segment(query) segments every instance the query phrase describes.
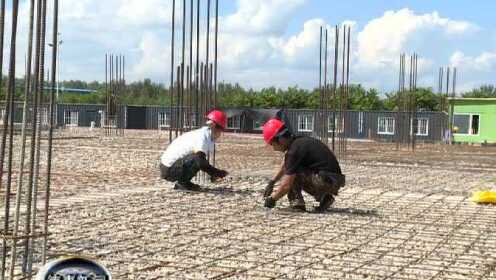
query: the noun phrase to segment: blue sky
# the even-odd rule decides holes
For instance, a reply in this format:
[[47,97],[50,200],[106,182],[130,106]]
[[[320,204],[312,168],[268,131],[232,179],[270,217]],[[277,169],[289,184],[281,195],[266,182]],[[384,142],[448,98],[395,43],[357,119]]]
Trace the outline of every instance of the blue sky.
[[[496,1],[484,0],[474,1],[462,0],[440,1],[351,0],[347,1],[312,0],[219,0],[221,7],[219,74],[221,80],[240,83],[244,86],[256,88],[271,86],[286,87],[295,85],[305,88],[315,87],[318,83],[318,28],[323,25],[330,27],[345,22],[353,24],[351,81],[369,87],[375,87],[384,92],[396,88],[398,56],[402,52],[418,52],[420,56],[419,86],[436,86],[438,67],[450,65],[459,67],[459,92],[488,83],[496,84],[496,33],[493,13],[496,9]],[[171,0],[83,0],[62,0],[61,5],[61,31],[64,42],[61,49],[61,79],[104,80],[104,56],[106,52],[123,53],[127,58],[127,75],[130,81],[148,78],[161,83],[168,83],[170,56]],[[19,53],[18,62],[24,63],[28,0],[21,2]]]

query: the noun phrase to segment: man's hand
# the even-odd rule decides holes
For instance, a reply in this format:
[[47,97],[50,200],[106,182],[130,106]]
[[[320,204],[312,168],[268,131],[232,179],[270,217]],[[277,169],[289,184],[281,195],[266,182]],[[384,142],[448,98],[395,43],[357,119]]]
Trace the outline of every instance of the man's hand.
[[265,188],[264,193],[264,198],[266,198],[272,194],[275,184],[275,181],[274,180],[270,180]]
[[269,208],[269,209],[274,208],[276,204],[276,200],[274,199],[270,196],[269,196],[265,198],[264,207]]
[[227,171],[223,170],[218,170],[214,175],[214,177],[218,178],[222,178],[226,177],[229,173]]

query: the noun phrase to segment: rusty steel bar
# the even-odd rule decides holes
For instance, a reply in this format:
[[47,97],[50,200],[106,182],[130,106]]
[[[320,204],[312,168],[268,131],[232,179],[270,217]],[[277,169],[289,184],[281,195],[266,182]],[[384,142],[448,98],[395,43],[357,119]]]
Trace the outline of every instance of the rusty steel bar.
[[[8,95],[8,91],[5,96],[4,112],[3,119],[0,149],[0,188],[3,187],[3,175],[4,167],[5,149],[7,133],[8,123],[8,118],[9,118],[11,109],[10,106],[9,93]],[[4,50],[5,16],[5,0],[1,0],[0,3],[0,89],[4,88],[3,87],[3,58]],[[5,279],[6,260],[7,244],[5,238],[2,241],[2,261],[0,269],[1,271],[1,280]],[[6,220],[4,222],[4,231],[7,235],[8,227],[8,216],[6,216]],[[9,195],[6,195],[5,202],[8,202]],[[4,211],[7,212],[9,208],[5,207]]]
[[209,95],[207,105],[208,103],[208,108],[207,112],[210,112],[213,108],[213,70],[213,63],[210,63],[209,72],[209,78],[208,83],[209,91]]
[[[216,0],[215,17],[214,46],[214,102],[213,107],[217,109],[218,96],[218,92],[217,94],[218,89],[217,85],[218,65],[218,9],[219,3],[218,5],[218,0]],[[214,164],[215,162],[215,149],[214,151]]]
[[190,38],[189,47],[189,58],[188,77],[187,81],[188,89],[187,99],[186,103],[187,103],[186,111],[187,117],[186,121],[189,128],[189,131],[192,127],[191,111],[192,97],[191,99],[192,93],[192,82],[193,76],[192,78],[193,60],[193,53],[194,21],[194,1],[190,0],[190,25],[189,40]]
[[[327,76],[328,72],[328,31],[326,27],[325,32],[324,63],[324,79],[323,100],[323,108],[324,108],[326,108],[326,103],[328,92]],[[322,134],[324,143],[328,143],[327,135],[328,129],[328,116],[325,110],[325,109],[323,113]]]
[[395,134],[394,136],[396,144],[396,149],[399,150],[400,146],[400,132],[399,134],[401,111],[400,107],[401,105],[401,101],[402,79],[403,56],[401,53],[400,56],[399,77],[398,86],[398,91],[396,95],[396,106],[397,108],[395,126]]
[[342,60],[342,77],[341,75],[342,80],[340,90],[340,106],[339,119],[339,123],[338,127],[339,127],[338,133],[339,137],[339,147],[338,158],[341,159],[343,151],[343,129],[344,99],[345,74],[346,51],[346,26],[343,26],[343,48],[342,53],[343,51]]
[[179,133],[179,121],[178,121],[180,116],[179,115],[180,109],[179,111],[178,105],[180,98],[180,94],[181,88],[180,90],[181,84],[181,65],[178,65],[177,67],[177,71],[176,92],[175,117],[174,121],[175,133],[176,138],[178,137]]
[[[320,27],[319,44],[319,89],[320,105],[322,109],[323,100],[322,83],[322,32],[322,26]],[[318,131],[319,132],[319,137],[323,137],[320,134],[322,132],[320,128]]]
[[18,181],[17,184],[15,201],[14,220],[14,224],[12,237],[13,237],[11,249],[11,258],[9,275],[11,279],[14,279],[14,270],[17,252],[17,237],[19,226],[20,213],[21,197],[23,189],[23,183],[25,159],[26,141],[27,140],[26,127],[28,120],[27,111],[28,113],[28,107],[32,99],[30,96],[31,92],[30,90],[31,82],[31,67],[33,43],[34,4],[35,4],[34,0],[30,0],[29,21],[28,50],[26,57],[25,81],[23,113],[23,119],[21,137],[21,146]]
[[201,5],[200,0],[197,0],[197,9],[196,36],[196,67],[195,72],[196,70],[195,79],[195,111],[196,115],[195,117],[196,121],[196,125],[199,126],[200,124],[200,97],[201,93],[200,64],[199,60],[200,48],[200,9]]
[[[33,84],[32,88],[34,92],[34,104],[32,110],[32,116],[31,121],[32,121],[30,158],[29,177],[26,198],[25,232],[24,236],[30,236],[31,232],[31,227],[30,229],[31,221],[32,193],[32,187],[34,180],[35,148],[35,144],[37,132],[38,112],[38,108],[40,104],[39,80],[40,58],[40,54],[42,46],[41,43],[41,32],[42,10],[42,0],[37,0],[36,25],[36,49],[35,62],[33,66]],[[24,251],[22,269],[23,274],[26,275],[28,260],[28,256],[30,248],[29,240],[27,238],[24,242]]]
[[172,141],[172,134],[173,124],[172,120],[173,114],[172,110],[173,106],[174,98],[173,99],[174,93],[174,67],[174,51],[175,45],[174,47],[175,31],[175,1],[177,0],[172,0],[172,13],[171,42],[171,58],[170,79],[170,84],[169,88],[170,102],[169,109],[170,107],[170,114],[171,120],[169,130],[169,143],[173,142]]
[[349,95],[350,65],[350,58],[351,38],[351,27],[348,27],[348,31],[347,52],[346,73],[346,79],[345,98],[346,102],[345,105],[344,126],[345,127],[344,132],[345,141],[344,152],[344,156],[346,159],[347,147],[347,133],[349,129],[348,128],[347,120],[348,114],[348,101]]
[[206,53],[205,66],[208,70],[209,64],[209,58],[210,34],[210,16],[211,0],[207,0],[207,8],[206,27]]
[[[1,163],[0,166],[1,170],[0,181],[3,181],[3,172],[7,127],[5,124],[7,119],[9,120],[9,135],[7,169],[7,180],[5,188],[5,206],[4,227],[3,232],[6,236],[9,231],[10,199],[10,195],[12,180],[13,140],[13,128],[14,122],[13,122],[15,110],[14,108],[15,90],[15,66],[17,25],[18,15],[18,0],[14,0],[12,8],[12,24],[11,37],[10,52],[9,69],[6,99],[8,103],[9,112],[5,111],[4,122],[4,130],[2,134]],[[5,278],[6,260],[6,252],[7,246],[5,238],[2,239],[2,250],[1,280]],[[2,21],[4,20],[5,2],[2,1]]]
[[53,36],[52,41],[53,47],[52,51],[51,82],[51,88],[49,114],[49,125],[48,140],[46,182],[45,191],[44,219],[43,234],[42,263],[45,264],[47,259],[48,224],[49,210],[49,205],[51,181],[52,157],[52,148],[54,123],[55,115],[54,117],[56,99],[55,98],[56,91],[55,93],[57,63],[56,59],[58,52],[58,0],[54,0],[53,15]]
[[[41,145],[41,132],[42,128],[41,123],[42,119],[40,110],[38,110],[38,115],[39,113],[37,124],[38,127],[37,132],[36,142],[35,163],[35,174],[34,174],[32,198],[33,205],[32,209],[31,230],[34,233],[36,229],[37,217],[38,190],[39,176],[40,161]],[[46,28],[46,20],[47,0],[42,0],[42,8],[41,35],[40,50],[39,81],[38,86],[39,96],[38,94],[39,102],[39,106],[41,107],[43,103],[43,99],[45,67],[45,50]],[[32,261],[34,250],[34,238],[29,239],[30,245],[31,250],[29,251],[28,260],[27,274],[31,276],[32,268]]]
[[[453,124],[452,120],[453,120],[453,114],[449,115],[449,130],[450,136],[449,143],[451,146],[453,139]],[[450,67],[447,67],[446,72],[446,97],[450,96],[449,95],[450,79]],[[451,113],[453,105],[451,105],[450,108],[450,113]]]
[[[337,24],[335,27],[335,49],[334,68],[334,72],[333,93],[333,116],[332,121],[334,125],[336,123],[336,119],[337,97],[337,73],[338,69],[339,49],[339,28]],[[334,153],[335,151],[335,145],[336,127],[335,127],[332,132],[332,149]]]
[[[453,68],[452,83],[452,93],[451,97],[453,100],[456,96],[456,90],[457,72],[457,68],[455,67]],[[451,134],[452,136],[450,140],[450,143],[451,145],[454,138],[452,133],[454,124],[454,105],[452,105],[451,107],[450,105],[450,115],[449,113],[450,119],[450,128]],[[449,86],[447,82],[447,93],[449,90]],[[448,78],[449,80],[449,76],[448,74]],[[454,104],[454,100],[453,103]]]
[[185,69],[185,56],[186,40],[185,42],[186,36],[186,11],[187,9],[186,4],[186,0],[183,0],[182,26],[182,45],[181,68],[180,85],[179,106],[179,115],[178,124],[180,128],[180,134],[182,134],[184,125],[184,107],[183,109],[184,101],[184,93],[185,85],[184,87]]

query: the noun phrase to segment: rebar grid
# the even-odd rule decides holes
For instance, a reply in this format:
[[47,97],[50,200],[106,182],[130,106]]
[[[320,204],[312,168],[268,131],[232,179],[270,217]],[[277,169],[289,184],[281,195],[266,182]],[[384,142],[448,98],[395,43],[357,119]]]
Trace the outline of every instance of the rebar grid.
[[[207,192],[195,193],[175,192],[168,183],[161,182],[145,163],[154,161],[163,141],[152,137],[127,135],[115,143],[98,139],[55,140],[56,160],[63,164],[56,165],[55,174],[65,175],[52,183],[58,190],[52,198],[50,220],[53,227],[49,245],[49,258],[71,252],[94,257],[108,266],[116,279],[160,279],[166,277],[172,279],[271,279],[333,279],[488,279],[494,279],[494,266],[496,246],[492,217],[496,214],[494,207],[473,205],[466,200],[467,191],[479,187],[482,183],[494,179],[493,171],[474,172],[454,170],[432,169],[430,165],[378,160],[362,160],[356,155],[342,167],[350,181],[338,197],[334,210],[327,214],[301,214],[277,210],[267,213],[261,205],[261,194],[265,179],[247,172],[221,184],[207,186]],[[257,174],[276,166],[278,155],[269,151],[263,151],[260,157],[243,157],[243,164],[238,164],[240,153],[248,153],[262,144],[251,140],[243,140],[246,150],[241,149],[235,157],[232,151],[239,148],[228,136],[220,143],[219,164],[228,169],[244,165],[251,171],[251,164],[260,166]],[[108,167],[104,159],[119,159],[120,166]],[[311,197],[305,197],[309,208],[316,204]],[[70,162],[75,155],[82,159],[80,163]],[[116,181],[108,180],[104,175],[120,178]],[[100,147],[92,146],[91,141],[102,143]],[[84,172],[77,171],[93,161]],[[287,206],[284,198],[277,207]],[[377,214],[366,210],[376,209]],[[73,181],[64,181],[73,176]]]

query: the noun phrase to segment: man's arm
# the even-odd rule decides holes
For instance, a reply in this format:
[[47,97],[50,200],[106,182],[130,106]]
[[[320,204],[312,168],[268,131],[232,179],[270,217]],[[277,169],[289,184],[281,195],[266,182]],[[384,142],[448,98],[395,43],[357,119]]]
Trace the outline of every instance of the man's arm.
[[284,175],[281,180],[281,182],[279,186],[276,190],[271,196],[273,199],[277,201],[278,200],[287,194],[290,190],[293,184],[296,177],[296,175],[294,174],[292,175]]
[[281,165],[277,173],[276,172],[276,176],[270,181],[274,181],[272,182],[276,183],[283,177],[285,169],[285,167],[284,160],[281,164]]
[[198,152],[196,153],[198,156],[199,160],[199,164],[200,170],[204,171],[205,172],[212,177],[217,178],[222,178],[228,175],[228,172],[220,169],[218,169],[211,165],[210,164],[206,158],[206,154],[203,152]]

